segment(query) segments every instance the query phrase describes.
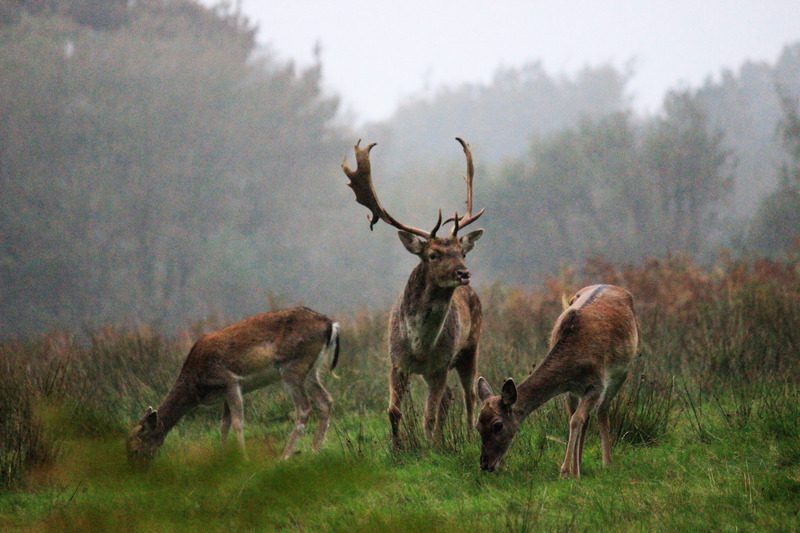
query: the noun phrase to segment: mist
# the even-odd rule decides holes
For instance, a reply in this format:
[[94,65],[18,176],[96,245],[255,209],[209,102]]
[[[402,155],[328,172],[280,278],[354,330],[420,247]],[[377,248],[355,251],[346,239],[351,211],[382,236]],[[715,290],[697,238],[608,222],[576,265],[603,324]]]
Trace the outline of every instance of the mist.
[[[379,143],[372,153],[374,183],[385,206],[405,224],[432,228],[438,212],[463,211],[465,162],[456,135],[470,142],[476,163],[475,207],[487,209],[479,224],[487,233],[467,259],[479,290],[492,284],[533,284],[597,257],[621,266],[682,253],[707,263],[724,254],[794,257],[799,226],[797,101],[800,94],[800,40],[788,41],[772,59],[744,62],[695,84],[675,84],[651,111],[635,106],[634,69],[602,61],[565,72],[551,69],[530,50],[523,62],[407,96],[384,118],[361,123],[326,80],[326,51],[300,66],[263,43],[270,39],[238,10],[186,1],[120,2],[22,2],[0,8],[0,337],[21,337],[57,329],[75,329],[112,324],[152,324],[175,331],[212,316],[231,321],[256,312],[301,302],[332,316],[388,308],[418,259],[404,251],[393,229],[380,223],[370,232],[365,209],[357,204],[339,165],[358,138]],[[372,76],[362,63],[352,76]]]

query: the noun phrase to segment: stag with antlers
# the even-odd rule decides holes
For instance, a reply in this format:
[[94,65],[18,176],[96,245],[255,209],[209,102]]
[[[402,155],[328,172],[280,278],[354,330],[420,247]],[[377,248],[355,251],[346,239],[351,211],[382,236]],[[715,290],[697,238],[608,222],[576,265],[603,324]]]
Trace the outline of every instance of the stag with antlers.
[[[370,229],[380,220],[397,229],[401,242],[409,252],[419,257],[420,261],[409,277],[404,290],[392,310],[389,323],[389,352],[391,361],[388,414],[394,446],[400,446],[399,425],[402,417],[401,404],[411,374],[421,374],[429,388],[425,411],[425,433],[430,440],[441,433],[442,425],[451,394],[446,382],[449,369],[457,371],[463,391],[468,427],[471,432],[475,399],[473,385],[476,375],[482,315],[480,300],[470,285],[470,273],[463,260],[484,232],[481,228],[459,237],[458,232],[478,219],[485,210],[472,214],[473,201],[472,186],[474,171],[471,150],[466,142],[458,138],[467,159],[467,173],[465,177],[467,188],[466,212],[462,217],[457,214],[443,222],[441,210],[436,224],[430,232],[400,223],[386,211],[379,201],[372,182],[369,155],[375,142],[362,149],[359,142],[354,146],[357,166],[354,171],[343,160],[342,167],[356,196],[356,201],[370,210]],[[447,236],[436,236],[443,225],[452,222],[454,226]]]

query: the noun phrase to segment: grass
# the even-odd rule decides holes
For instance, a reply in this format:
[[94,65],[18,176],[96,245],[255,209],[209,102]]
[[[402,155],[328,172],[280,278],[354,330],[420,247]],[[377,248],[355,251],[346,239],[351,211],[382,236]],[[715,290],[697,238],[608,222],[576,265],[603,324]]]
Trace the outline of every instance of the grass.
[[[658,446],[636,446],[623,442],[615,448],[615,463],[606,470],[600,464],[599,439],[593,434],[588,438],[581,481],[559,480],[558,471],[564,454],[563,436],[542,434],[534,414],[518,437],[501,472],[494,474],[479,473],[477,441],[464,442],[458,449],[446,451],[427,445],[400,453],[389,450],[386,420],[377,414],[339,416],[324,451],[316,455],[309,453],[308,441],[290,462],[277,459],[289,425],[287,421],[267,427],[248,427],[249,462],[241,459],[235,451],[223,451],[217,443],[218,435],[204,419],[193,420],[169,437],[161,455],[147,472],[131,470],[124,459],[121,437],[66,438],[58,463],[29,475],[25,490],[0,494],[0,526],[40,530],[213,530],[286,528],[306,530],[461,530],[472,527],[484,530],[588,529],[683,530],[705,529],[796,530],[800,525],[800,458],[797,448],[798,435],[762,431],[760,427],[735,431],[715,413],[705,419],[715,437],[710,443],[698,438],[684,412],[676,414],[670,433]],[[784,417],[797,415],[797,407],[785,410]],[[346,442],[360,443],[358,451]]]
[[[486,475],[478,469],[479,442],[467,435],[458,401],[452,406],[443,441],[431,446],[420,428],[425,385],[415,378],[405,406],[402,430],[406,444],[400,452],[389,447],[386,395],[385,313],[362,313],[353,317],[336,317],[344,324],[338,380],[326,379],[335,401],[333,423],[322,453],[310,454],[310,436],[303,441],[298,455],[286,462],[278,459],[291,426],[291,403],[280,387],[255,392],[244,399],[249,461],[219,445],[218,410],[199,409],[177,424],[149,471],[134,471],[124,459],[123,441],[128,428],[148,404],[156,405],[169,389],[195,333],[220,324],[198,325],[193,334],[173,339],[150,329],[109,328],[80,334],[60,333],[0,345],[0,529],[48,530],[358,530],[413,531],[476,529],[494,531],[568,530],[799,530],[800,526],[800,273],[795,263],[728,263],[705,271],[679,257],[623,270],[592,260],[583,276],[568,270],[538,289],[495,286],[483,289],[484,332],[480,370],[495,385],[509,375],[522,378],[545,352],[549,329],[561,307],[562,296],[593,280],[625,285],[635,295],[643,339],[642,352],[612,409],[615,464],[603,469],[594,424],[588,437],[580,481],[558,479],[567,435],[567,420],[561,399],[546,404],[525,422],[500,472]],[[449,383],[459,399],[455,377]]]

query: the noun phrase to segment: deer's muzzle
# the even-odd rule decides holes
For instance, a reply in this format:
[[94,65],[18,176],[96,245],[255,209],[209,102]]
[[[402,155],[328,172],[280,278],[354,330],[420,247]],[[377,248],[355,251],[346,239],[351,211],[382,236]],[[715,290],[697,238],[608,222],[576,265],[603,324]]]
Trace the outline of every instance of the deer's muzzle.
[[455,272],[455,277],[459,284],[463,285],[467,285],[470,283],[471,275],[469,270],[465,269],[460,269]]

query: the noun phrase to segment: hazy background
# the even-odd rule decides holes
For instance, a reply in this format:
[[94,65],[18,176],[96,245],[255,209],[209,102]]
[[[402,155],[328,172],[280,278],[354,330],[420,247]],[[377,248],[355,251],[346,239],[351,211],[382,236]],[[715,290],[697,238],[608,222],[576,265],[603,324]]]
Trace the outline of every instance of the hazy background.
[[0,336],[22,336],[55,328],[76,328],[108,323],[154,323],[175,329],[213,314],[229,320],[276,306],[302,302],[332,315],[390,305],[416,260],[400,246],[393,230],[381,223],[370,233],[363,208],[356,204],[338,165],[357,137],[379,142],[372,156],[374,181],[385,206],[400,220],[415,226],[432,227],[438,207],[450,212],[463,206],[463,155],[453,136],[470,141],[476,161],[475,205],[488,208],[480,224],[488,231],[468,260],[479,288],[494,282],[530,285],[597,255],[619,265],[683,252],[709,264],[725,254],[797,258],[795,241],[800,225],[800,129],[800,19],[794,2],[547,3],[409,2],[264,3],[252,1],[215,7],[187,0],[0,0]]

